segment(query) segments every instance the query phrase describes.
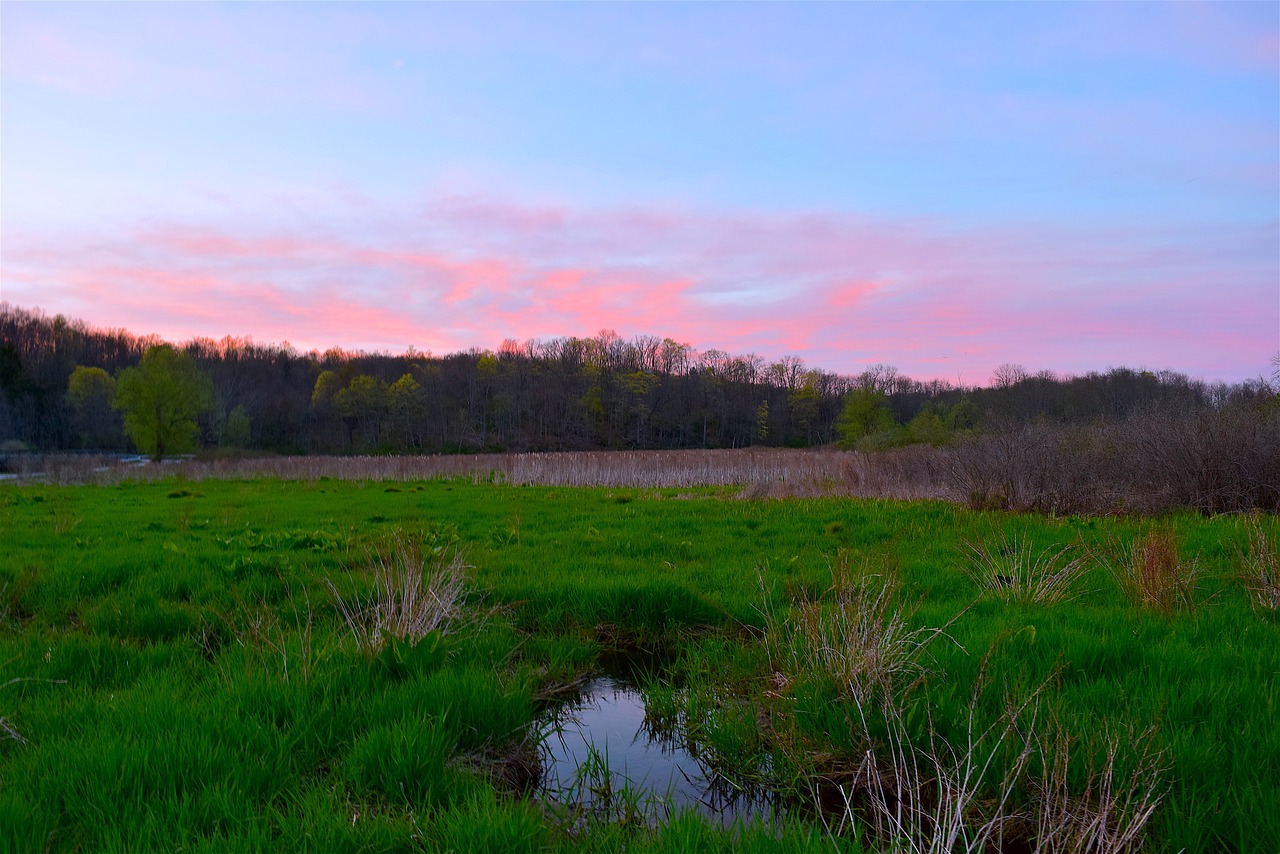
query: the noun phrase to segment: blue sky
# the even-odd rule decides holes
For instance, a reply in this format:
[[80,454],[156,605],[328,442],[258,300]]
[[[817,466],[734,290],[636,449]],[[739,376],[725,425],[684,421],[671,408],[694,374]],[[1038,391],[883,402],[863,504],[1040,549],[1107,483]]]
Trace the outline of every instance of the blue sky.
[[914,375],[982,383],[1001,362],[1074,373],[1124,364],[1234,381],[1265,373],[1280,344],[1280,9],[1272,3],[423,4],[4,4],[0,39],[0,296],[9,302],[166,337],[244,335],[303,346],[446,352],[539,336],[664,334],[703,349],[802,356],[810,365],[852,374],[877,361]]

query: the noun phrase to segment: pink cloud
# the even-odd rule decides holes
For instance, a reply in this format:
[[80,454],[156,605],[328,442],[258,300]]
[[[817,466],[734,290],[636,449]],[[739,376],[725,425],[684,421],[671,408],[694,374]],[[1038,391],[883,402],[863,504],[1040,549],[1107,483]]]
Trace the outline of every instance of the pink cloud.
[[856,282],[847,285],[834,287],[826,296],[832,308],[843,309],[856,305],[878,289],[878,285],[874,282]]
[[3,299],[79,316],[89,322],[171,337],[243,335],[310,348],[449,351],[497,346],[502,340],[593,334],[601,328],[674,337],[701,349],[802,356],[810,365],[851,374],[874,362],[892,363],[912,376],[983,382],[1002,361],[1071,372],[1127,364],[1230,379],[1257,375],[1276,350],[1280,299],[1274,230],[1169,233],[1155,229],[1091,230],[1041,226],[959,229],[935,220],[876,221],[832,214],[726,216],[678,211],[592,210],[503,204],[491,199],[436,200],[412,215],[391,216],[362,228],[332,217],[312,235],[245,221],[233,228],[186,224],[85,235],[9,235],[3,247]]

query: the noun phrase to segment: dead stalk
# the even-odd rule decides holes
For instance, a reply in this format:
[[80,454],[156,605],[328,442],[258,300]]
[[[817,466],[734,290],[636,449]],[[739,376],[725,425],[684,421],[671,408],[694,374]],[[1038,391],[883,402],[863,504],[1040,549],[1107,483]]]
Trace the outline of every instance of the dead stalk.
[[1256,609],[1274,613],[1280,610],[1280,545],[1271,539],[1257,516],[1249,518],[1246,547],[1238,550],[1239,576],[1250,595],[1251,605]]
[[1123,740],[1115,734],[1107,734],[1105,759],[1100,767],[1089,761],[1083,787],[1073,792],[1068,785],[1068,771],[1073,745],[1071,739],[1060,730],[1042,738],[1039,748],[1045,770],[1043,778],[1033,785],[1033,803],[1036,808],[1036,850],[1042,852],[1070,852],[1074,854],[1107,854],[1140,850],[1145,827],[1162,799],[1163,778],[1167,768],[1164,752],[1154,746],[1154,727],[1139,734],[1129,733],[1128,748],[1133,757],[1133,768],[1123,779],[1117,776],[1116,766]]
[[[866,751],[851,783],[838,787],[845,804],[835,832],[867,820],[873,838],[889,849],[924,854],[1002,850],[1006,844],[1029,843],[1036,852],[1127,852],[1140,845],[1144,827],[1161,801],[1165,755],[1154,747],[1154,728],[1129,741],[1134,762],[1123,773],[1117,765],[1124,745],[1119,738],[1109,738],[1106,755],[1096,767],[1090,765],[1083,790],[1068,788],[1069,739],[1052,728],[1047,735],[1039,732],[1043,696],[1054,679],[1053,675],[1024,697],[1007,696],[1002,714],[989,724],[981,721],[981,694],[990,683],[989,656],[980,667],[962,740],[952,744],[939,736],[931,714],[915,732],[907,719],[907,699],[927,675],[919,659],[926,643],[946,629],[907,629],[907,617],[890,605],[898,590],[892,579],[868,574],[854,580],[837,579],[833,600],[794,602],[788,614],[781,614],[766,592],[762,611],[768,623],[765,641],[770,660],[784,680],[815,673],[834,680],[853,707]],[[1080,558],[1054,564],[1054,551],[1039,565],[1051,567],[1048,576],[1076,572]],[[1030,771],[1037,755],[1044,774],[1032,777]]]
[[[939,738],[930,718],[923,739],[911,739],[901,700],[892,699],[873,711],[882,715],[887,726],[887,741],[877,744],[867,717],[867,708],[859,704],[858,712],[869,747],[854,786],[866,776],[865,790],[869,792],[874,834],[883,841],[916,854],[949,854],[954,851],[981,851],[993,843],[1000,848],[1007,825],[1022,818],[1009,806],[1032,757],[1040,697],[1047,681],[1021,701],[1008,700],[1003,716],[983,728],[977,719],[978,695],[985,678],[985,664],[969,712],[964,745],[957,747]],[[1012,748],[1018,752],[995,781],[993,775],[998,760]],[[993,784],[998,797],[993,807],[989,794]]]

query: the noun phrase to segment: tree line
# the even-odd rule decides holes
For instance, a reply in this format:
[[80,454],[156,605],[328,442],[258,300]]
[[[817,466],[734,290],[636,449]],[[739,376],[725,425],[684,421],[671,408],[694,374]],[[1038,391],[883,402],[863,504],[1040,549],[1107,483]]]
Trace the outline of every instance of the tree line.
[[1102,424],[1151,406],[1186,414],[1275,398],[1274,385],[1262,380],[1236,384],[1207,383],[1176,373],[1119,368],[1077,376],[1033,373],[1015,365],[999,366],[987,387],[910,379],[891,366],[875,365],[856,375],[841,375],[808,366],[794,355],[771,362],[755,354],[735,355],[653,336],[621,337],[608,329],[590,337],[504,342],[497,348],[437,356],[412,350],[403,354],[298,350],[287,344],[265,344],[242,338],[196,339],[176,345],[0,302],[0,451],[143,450],[155,456],[194,450],[220,449],[285,453],[431,453],[829,445],[874,449],[921,442],[942,444],[1001,425],[1034,423]]

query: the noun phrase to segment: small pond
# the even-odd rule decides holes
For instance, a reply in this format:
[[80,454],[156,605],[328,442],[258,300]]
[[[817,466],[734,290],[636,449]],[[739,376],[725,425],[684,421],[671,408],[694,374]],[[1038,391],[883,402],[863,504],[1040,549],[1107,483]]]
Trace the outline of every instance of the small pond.
[[668,722],[656,725],[646,711],[644,694],[635,684],[624,678],[602,676],[587,683],[578,698],[553,709],[541,726],[542,789],[552,801],[581,808],[598,815],[633,818],[651,825],[690,808],[729,827],[738,820],[769,819],[773,809],[767,793],[734,785],[706,765],[691,747],[682,727]]

